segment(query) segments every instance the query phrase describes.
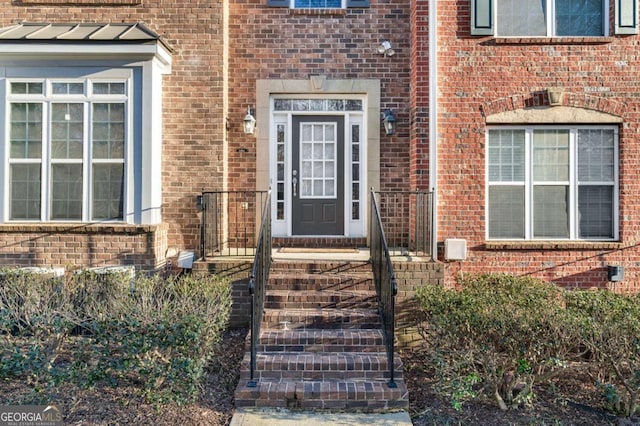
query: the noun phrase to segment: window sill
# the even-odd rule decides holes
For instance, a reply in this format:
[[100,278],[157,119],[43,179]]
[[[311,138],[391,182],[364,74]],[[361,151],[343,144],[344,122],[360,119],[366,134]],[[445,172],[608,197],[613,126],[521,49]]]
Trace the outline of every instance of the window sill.
[[146,234],[155,232],[159,229],[161,225],[136,225],[120,223],[100,223],[98,224],[84,223],[6,223],[0,225],[0,233],[54,233],[77,234]]
[[610,37],[604,36],[602,37],[497,37],[493,39],[497,45],[588,45],[607,44],[614,41],[616,37]]
[[296,8],[298,9],[289,9],[291,15],[317,16],[346,16],[347,12],[347,9],[342,9],[338,8],[330,9]]
[[591,242],[587,241],[486,241],[484,247],[488,250],[617,250],[623,247],[622,242],[610,241],[595,241]]

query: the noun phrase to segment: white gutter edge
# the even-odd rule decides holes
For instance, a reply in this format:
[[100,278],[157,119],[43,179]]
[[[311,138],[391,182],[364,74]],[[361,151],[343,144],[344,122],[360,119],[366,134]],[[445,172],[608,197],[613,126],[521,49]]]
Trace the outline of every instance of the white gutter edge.
[[432,249],[433,257],[437,260],[438,220],[437,195],[437,165],[438,124],[437,117],[438,94],[437,54],[437,0],[429,0],[429,15],[429,78],[429,182],[433,196],[432,205],[433,210]]

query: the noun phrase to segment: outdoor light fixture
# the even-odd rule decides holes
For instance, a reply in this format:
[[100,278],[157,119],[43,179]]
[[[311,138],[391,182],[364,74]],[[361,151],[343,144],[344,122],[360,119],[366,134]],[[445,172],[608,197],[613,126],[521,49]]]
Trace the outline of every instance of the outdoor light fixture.
[[243,121],[244,129],[244,133],[247,134],[253,134],[255,129],[256,121],[256,119],[251,115],[251,111],[249,106],[247,109],[247,114],[244,119]]
[[387,109],[384,113],[383,118],[383,122],[386,134],[387,135],[392,135],[395,133],[395,129],[396,117],[392,110],[391,109]]
[[395,50],[393,49],[392,49],[390,41],[383,41],[377,48],[378,53],[387,56],[392,56],[395,54]]

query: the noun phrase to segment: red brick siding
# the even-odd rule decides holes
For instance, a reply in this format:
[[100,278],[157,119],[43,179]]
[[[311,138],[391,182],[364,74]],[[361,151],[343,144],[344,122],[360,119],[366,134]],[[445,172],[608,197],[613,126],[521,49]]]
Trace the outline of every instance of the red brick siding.
[[[204,188],[222,189],[224,125],[223,83],[223,2],[195,1],[146,0],[140,5],[96,6],[106,3],[135,3],[130,0],[101,2],[96,0],[83,0],[84,5],[92,2],[95,6],[59,5],[60,1],[48,1],[49,5],[24,5],[8,0],[0,0],[0,26],[7,26],[17,22],[141,22],[162,36],[174,51],[171,75],[164,76],[163,153],[163,201],[162,213],[167,229],[161,233],[155,233],[155,238],[164,238],[161,251],[155,242],[142,251],[157,257],[153,261],[140,258],[142,266],[162,263],[167,247],[182,249],[196,249],[199,236],[199,221],[195,208],[195,196]],[[124,253],[131,244],[138,246],[147,240],[147,236],[128,237],[116,236],[114,242],[121,242]],[[67,261],[52,254],[36,261],[63,264]],[[24,234],[24,245],[40,244],[41,239],[32,240],[33,234]],[[75,234],[72,241],[85,249],[80,243],[89,241],[87,237]],[[91,260],[83,254],[78,254],[72,263]],[[19,233],[9,237],[2,234],[3,239],[20,239]],[[118,256],[113,255],[108,259],[118,264]],[[130,249],[136,252],[142,249]]]
[[[325,13],[292,11],[286,8],[268,8],[265,0],[250,0],[230,3],[229,107],[230,129],[228,133],[229,143],[229,189],[255,189],[255,137],[244,135],[240,124],[248,105],[256,106],[256,79],[308,79],[311,74],[323,74],[329,79],[381,79],[381,109],[392,108],[397,114],[397,134],[386,137],[381,126],[381,188],[386,189],[404,189],[409,187],[409,57],[410,53],[409,2],[398,0],[372,3],[370,8]],[[381,40],[390,40],[396,52],[395,56],[385,57],[375,51]],[[266,131],[266,123],[257,123],[258,131]],[[240,148],[248,148],[248,153],[236,152]]]
[[[615,37],[607,38],[604,43],[586,43],[577,39],[567,43],[554,40],[549,43],[522,41],[514,43],[496,42],[492,37],[471,37],[469,31],[469,2],[465,0],[445,0],[438,3],[439,61],[439,132],[438,151],[439,241],[449,238],[466,238],[469,250],[467,261],[448,263],[447,283],[452,283],[458,273],[487,272],[502,272],[536,276],[572,287],[609,287],[621,291],[638,291],[640,252],[637,247],[640,225],[637,213],[640,208],[639,145],[638,127],[640,116],[640,97],[636,82],[640,68],[636,60],[638,36]],[[485,247],[485,114],[521,108],[526,102],[543,104],[547,102],[541,91],[550,86],[563,86],[568,94],[564,104],[620,115],[625,121],[620,131],[620,228],[621,244],[615,249],[588,246],[566,249],[553,246],[547,247],[511,249]],[[607,282],[606,267],[609,263],[626,266],[624,282],[615,285]],[[417,90],[427,92],[427,86],[419,85]]]

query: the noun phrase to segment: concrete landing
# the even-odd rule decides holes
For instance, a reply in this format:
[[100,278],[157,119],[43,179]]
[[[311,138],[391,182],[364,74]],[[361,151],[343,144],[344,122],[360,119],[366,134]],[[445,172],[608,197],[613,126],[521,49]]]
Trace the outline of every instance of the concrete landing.
[[284,409],[271,409],[238,409],[232,419],[230,426],[347,426],[357,426],[361,425],[376,426],[412,426],[408,412],[384,413],[376,414],[308,412],[292,411]]

